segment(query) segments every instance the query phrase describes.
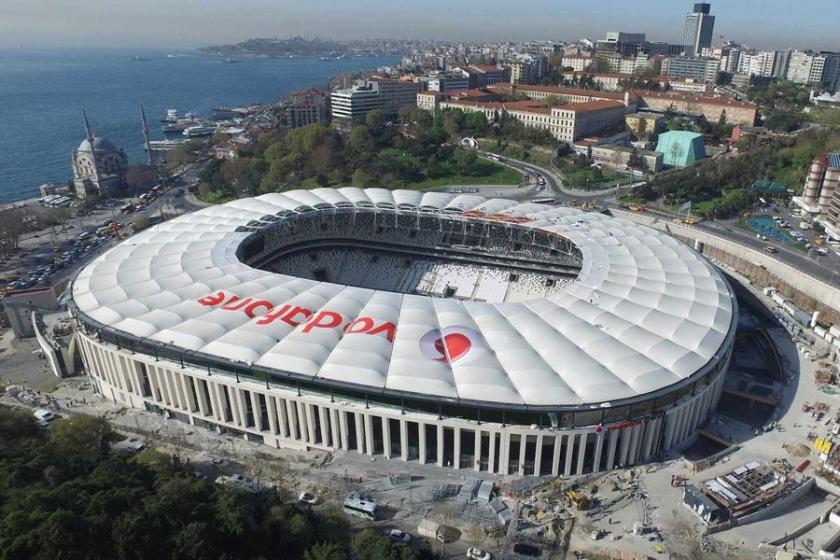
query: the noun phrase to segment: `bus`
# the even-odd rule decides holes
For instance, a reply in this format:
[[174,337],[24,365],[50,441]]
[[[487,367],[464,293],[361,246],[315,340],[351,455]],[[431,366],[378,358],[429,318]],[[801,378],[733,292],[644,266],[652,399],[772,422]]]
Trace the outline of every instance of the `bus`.
[[376,502],[361,497],[356,495],[351,495],[344,501],[343,508],[344,513],[365,519],[370,521],[374,521],[377,515],[378,509]]

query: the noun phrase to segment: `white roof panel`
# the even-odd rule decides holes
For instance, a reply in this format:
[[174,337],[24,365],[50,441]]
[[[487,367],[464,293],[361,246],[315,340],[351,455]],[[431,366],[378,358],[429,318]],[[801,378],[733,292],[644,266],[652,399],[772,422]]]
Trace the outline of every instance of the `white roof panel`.
[[[715,356],[732,328],[734,304],[726,281],[709,263],[686,245],[648,228],[600,214],[473,195],[346,187],[272,193],[199,210],[145,230],[95,259],[78,274],[71,291],[79,311],[115,330],[225,359],[313,376],[324,380],[441,398],[540,406],[575,406],[634,398],[667,387],[693,375]],[[515,303],[491,303],[432,298],[324,283],[250,268],[235,257],[238,246],[251,234],[235,229],[266,216],[285,215],[303,206],[332,212],[334,208],[377,206],[380,213],[399,207],[474,212],[469,219],[481,219],[481,214],[501,214],[525,220],[521,227],[543,229],[573,241],[584,259],[578,277],[548,297]]]

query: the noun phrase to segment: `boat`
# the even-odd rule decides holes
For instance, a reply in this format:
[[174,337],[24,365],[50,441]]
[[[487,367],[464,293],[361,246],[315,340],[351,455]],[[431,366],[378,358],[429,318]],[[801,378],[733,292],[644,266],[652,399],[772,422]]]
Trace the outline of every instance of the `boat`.
[[226,58],[221,61],[224,63],[241,63],[242,61],[238,59],[232,58]]
[[200,125],[190,126],[184,129],[182,133],[185,136],[189,138],[203,137],[212,135],[216,131],[217,127],[214,125],[202,124],[198,124]]
[[177,109],[167,109],[166,116],[159,120],[163,123],[173,123],[177,122],[179,118],[180,118],[178,114]]
[[135,56],[130,60],[137,62],[147,61],[151,61],[153,59],[140,56]]

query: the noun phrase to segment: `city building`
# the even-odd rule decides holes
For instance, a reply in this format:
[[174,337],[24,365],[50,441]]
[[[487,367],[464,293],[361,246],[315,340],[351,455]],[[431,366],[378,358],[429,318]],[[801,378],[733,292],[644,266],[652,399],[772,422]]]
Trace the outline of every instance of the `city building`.
[[104,138],[96,136],[90,126],[87,115],[83,112],[86,137],[72,153],[73,182],[76,193],[80,199],[92,195],[108,196],[122,189],[125,185],[126,175],[128,167],[128,158],[124,151],[115,147],[111,142]]
[[503,68],[491,65],[469,65],[457,68],[468,77],[469,85],[467,89],[484,88],[493,84],[505,81],[505,72]]
[[821,86],[823,82],[823,74],[826,58],[809,51],[793,51],[790,55],[788,64],[787,79],[794,82],[806,85],[815,86]]
[[[441,468],[521,476],[571,476],[645,464],[691,441],[720,399],[738,325],[738,305],[726,278],[697,251],[665,233],[599,213],[465,194],[351,188],[286,191],[211,206],[142,231],[84,267],[69,285],[70,309],[86,372],[95,392],[115,403],[270,446],[436,465]],[[411,258],[405,267],[405,251],[425,255],[432,269],[423,269]],[[444,253],[468,262],[458,269],[436,257]],[[376,286],[363,281],[376,269]],[[404,281],[411,277],[428,279],[423,285]],[[384,246],[399,246],[401,253],[388,254]],[[529,264],[510,273],[524,256]],[[347,285],[355,274],[362,285]]]
[[643,139],[648,139],[655,138],[664,128],[664,118],[662,115],[650,113],[633,113],[625,116],[625,124],[630,131],[636,138]]
[[426,88],[430,91],[440,92],[459,91],[470,89],[470,76],[457,70],[452,72],[440,73],[429,77]]
[[528,54],[519,56],[515,59],[504,64],[505,68],[509,74],[511,84],[532,84],[539,83],[548,71],[548,58],[544,55],[535,55]]
[[662,72],[669,77],[674,78],[686,78],[703,82],[716,83],[719,71],[720,61],[712,59],[689,57],[676,57],[664,59],[662,66]]
[[671,91],[667,92],[635,91],[633,93],[640,101],[640,107],[660,112],[672,110],[678,113],[694,116],[702,116],[710,123],[718,123],[723,119],[728,123],[739,125],[754,126],[757,114],[757,106],[749,102],[739,101],[726,97],[719,96],[701,95]]
[[577,72],[580,71],[588,70],[593,63],[593,58],[589,56],[571,55],[564,55],[561,63],[564,68],[572,68],[572,70]]
[[685,167],[697,161],[706,157],[704,141],[702,134],[686,131],[670,131],[659,135],[656,152],[662,154],[663,158],[662,162],[664,166],[673,167]]
[[[646,150],[640,150],[629,146],[619,145],[604,144],[600,145],[592,146],[590,151],[593,162],[599,165],[613,169],[620,170],[627,170],[633,168],[655,173],[661,170],[663,165],[663,154],[654,151]],[[634,156],[639,159],[640,165],[632,166]]]
[[794,196],[792,201],[824,226],[827,235],[833,239],[840,240],[840,153],[827,153],[813,160],[803,191],[802,196]]
[[321,90],[311,89],[310,90],[293,92],[283,106],[283,110],[285,115],[285,125],[294,128],[325,122],[327,117],[327,93]]
[[[504,116],[512,117],[528,127],[548,130],[554,138],[571,144],[581,137],[623,129],[626,106],[619,100],[584,100],[553,106],[546,105],[544,98],[510,102],[494,101],[487,101],[465,98],[452,97],[438,102],[438,107],[444,109],[456,109],[466,112],[480,112],[491,122],[497,121]],[[423,109],[429,104],[423,99]],[[418,97],[418,108],[421,102]]]
[[402,106],[417,104],[417,94],[420,90],[420,83],[393,79],[379,76],[374,76],[363,82],[357,83],[350,88],[334,90],[330,98],[331,111],[334,124],[340,127],[349,126],[352,122],[362,120],[369,111],[377,109],[386,117],[395,116]]
[[703,49],[711,47],[713,36],[715,20],[715,16],[710,15],[710,3],[695,3],[693,11],[686,16],[683,38],[683,42],[686,56],[690,57],[699,56]]

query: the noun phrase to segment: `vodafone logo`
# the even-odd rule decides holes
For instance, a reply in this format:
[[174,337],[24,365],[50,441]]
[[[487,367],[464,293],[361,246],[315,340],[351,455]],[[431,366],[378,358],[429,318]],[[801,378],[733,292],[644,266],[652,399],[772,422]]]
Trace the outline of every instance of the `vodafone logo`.
[[475,358],[480,350],[485,348],[481,336],[473,329],[462,327],[447,327],[440,330],[435,329],[429,331],[420,339],[419,346],[425,356],[435,361],[447,363],[465,362]]

